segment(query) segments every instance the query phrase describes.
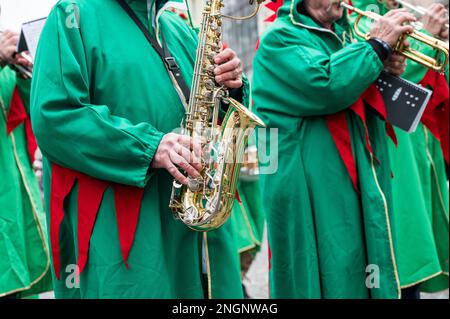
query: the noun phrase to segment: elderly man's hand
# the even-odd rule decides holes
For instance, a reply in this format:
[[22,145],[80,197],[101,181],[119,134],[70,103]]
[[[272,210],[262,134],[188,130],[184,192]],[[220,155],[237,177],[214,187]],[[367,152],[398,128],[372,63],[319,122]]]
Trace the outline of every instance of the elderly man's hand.
[[395,47],[399,39],[403,34],[408,33],[412,33],[415,29],[409,24],[404,24],[407,23],[416,21],[415,17],[404,9],[397,9],[389,11],[386,15],[381,17],[378,21],[373,24],[369,34],[373,38],[377,38],[387,43],[392,47]]
[[181,169],[186,172],[189,176],[195,178],[199,177],[202,167],[200,158],[201,156],[201,146],[199,142],[187,136],[171,133],[167,133],[162,139],[154,156],[151,166],[153,168],[161,168],[165,169],[180,183],[186,185],[188,182],[188,178],[181,173],[179,169]]
[[215,56],[215,62],[218,66],[214,70],[216,82],[223,85],[228,88],[239,88],[243,86],[242,77],[242,71],[241,62],[234,51],[229,48],[227,48]]
[[11,31],[6,31],[2,33],[0,33],[0,63],[4,65],[5,64],[13,64],[15,63],[15,59],[14,54],[16,51],[16,46],[19,38],[19,34],[16,33]]
[[444,25],[447,23],[448,25],[448,12],[442,4],[434,3],[427,10],[425,14],[422,19],[424,29],[429,32],[432,36],[444,38],[448,37],[448,28]]
[[385,61],[384,66],[385,64],[385,71],[394,75],[399,76],[403,74],[406,68],[406,59],[405,57],[400,55],[394,54],[389,59]]

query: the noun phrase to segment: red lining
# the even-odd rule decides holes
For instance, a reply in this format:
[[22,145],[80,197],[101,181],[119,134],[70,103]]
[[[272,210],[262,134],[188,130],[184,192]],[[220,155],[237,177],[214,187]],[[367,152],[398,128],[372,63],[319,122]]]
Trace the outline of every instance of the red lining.
[[120,246],[124,262],[128,269],[128,259],[135,235],[144,189],[131,186],[122,185],[97,179],[61,166],[54,164],[52,166],[52,175],[50,205],[50,235],[54,267],[56,278],[60,279],[61,266],[60,255],[60,244],[59,239],[61,223],[64,217],[64,200],[70,193],[76,180],[79,184],[78,197],[78,227],[77,231],[78,243],[78,260],[79,274],[83,271],[87,262],[89,253],[89,244],[92,233],[105,190],[109,187],[113,187]]

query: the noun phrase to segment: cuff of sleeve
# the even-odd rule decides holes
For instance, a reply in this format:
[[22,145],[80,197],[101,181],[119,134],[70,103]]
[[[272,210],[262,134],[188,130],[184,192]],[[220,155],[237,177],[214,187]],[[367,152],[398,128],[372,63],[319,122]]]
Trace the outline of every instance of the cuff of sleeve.
[[147,141],[147,147],[143,155],[143,159],[142,176],[139,178],[136,186],[142,188],[146,186],[148,182],[155,173],[155,169],[151,169],[152,162],[157,150],[160,143],[164,135],[164,133],[154,130],[156,131],[152,133]]

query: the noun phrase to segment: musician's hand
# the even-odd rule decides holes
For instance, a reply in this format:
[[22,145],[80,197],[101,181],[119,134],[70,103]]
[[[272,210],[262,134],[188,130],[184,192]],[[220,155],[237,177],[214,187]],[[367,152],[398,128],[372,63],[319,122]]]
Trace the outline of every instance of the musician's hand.
[[[25,58],[20,54],[16,54],[15,57],[14,64],[18,64],[26,67],[27,68],[32,68],[33,66],[33,65],[29,60]],[[27,52],[23,52],[23,54],[29,54],[28,51]]]
[[6,31],[2,33],[0,33],[0,63],[3,64],[13,64],[15,63],[15,59],[14,54],[16,52],[16,48],[19,37],[19,34],[16,33],[11,31]]
[[165,134],[162,139],[154,156],[151,167],[154,168],[164,168],[179,182],[186,185],[188,182],[188,178],[181,173],[179,169],[183,170],[190,176],[196,178],[200,176],[200,172],[202,168],[201,162],[199,158],[201,155],[201,145],[195,141],[190,137],[173,133]]
[[404,25],[405,23],[417,21],[415,17],[404,9],[396,9],[390,11],[385,15],[381,17],[378,21],[373,24],[369,35],[373,38],[377,38],[387,43],[392,47],[394,47],[398,41],[401,36],[406,33],[412,33],[414,30],[413,26],[408,24]]
[[399,5],[397,1],[395,0],[386,0],[385,5],[389,10],[391,10],[399,8]]
[[404,72],[406,68],[406,59],[405,57],[400,55],[394,54],[384,63],[385,67],[385,71],[394,75],[399,76],[404,73]]
[[[444,40],[444,41],[449,39],[449,29],[448,27],[444,25],[443,28],[440,33],[437,37],[443,40]],[[448,23],[448,18],[447,20],[447,25]]]
[[218,66],[214,70],[216,82],[223,85],[228,88],[239,88],[243,86],[242,79],[242,71],[241,62],[234,51],[229,48],[227,48],[215,56],[215,62]]
[[[434,37],[440,36],[440,34],[444,28],[447,29],[444,24],[448,23],[448,12],[443,5],[438,3],[434,3],[427,9],[426,14],[422,17],[423,28],[430,33]],[[448,37],[448,29],[446,35]]]

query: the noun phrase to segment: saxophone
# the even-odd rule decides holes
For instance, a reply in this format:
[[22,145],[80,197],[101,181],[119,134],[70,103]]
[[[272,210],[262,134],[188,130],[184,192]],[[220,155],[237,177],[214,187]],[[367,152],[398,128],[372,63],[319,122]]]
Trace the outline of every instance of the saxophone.
[[[256,126],[266,126],[263,122],[253,113],[228,95],[228,90],[223,86],[215,82],[214,70],[216,66],[213,58],[221,51],[222,29],[222,18],[244,19],[254,16],[258,9],[251,15],[247,17],[230,17],[222,14],[223,0],[207,0],[203,11],[192,84],[190,101],[182,126],[182,134],[189,136],[200,143],[202,150],[201,162],[203,169],[200,177],[196,179],[189,177],[188,185],[183,185],[174,180],[169,206],[177,218],[190,228],[197,231],[208,231],[216,229],[223,225],[230,215],[233,205],[245,147],[248,137],[253,131]],[[221,125],[218,124],[221,103],[229,106]],[[258,0],[258,4],[264,0]]]

